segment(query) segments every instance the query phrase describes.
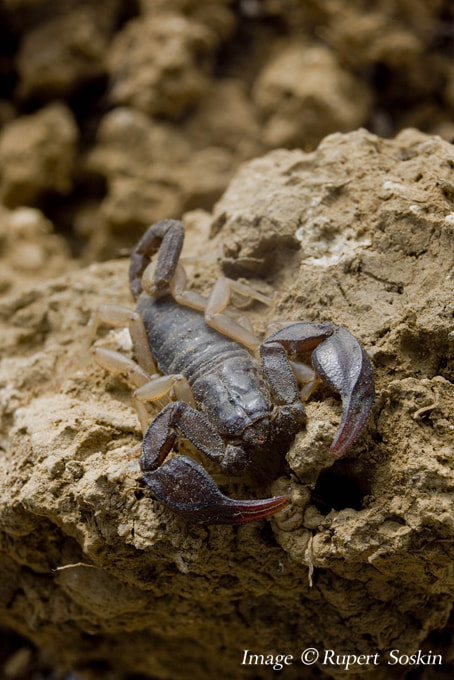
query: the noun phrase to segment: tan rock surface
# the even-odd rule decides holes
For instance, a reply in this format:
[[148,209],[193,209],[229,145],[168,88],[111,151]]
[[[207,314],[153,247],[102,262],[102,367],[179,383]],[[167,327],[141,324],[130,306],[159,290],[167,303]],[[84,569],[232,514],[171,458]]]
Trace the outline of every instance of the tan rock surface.
[[[243,165],[210,216],[199,211],[186,216],[188,250],[205,254],[224,243],[223,271],[250,279],[256,286],[282,290],[281,300],[273,310],[253,304],[248,313],[257,332],[266,332],[267,323],[287,319],[326,320],[345,325],[361,340],[374,361],[377,384],[377,401],[365,432],[345,458],[334,462],[327,452],[340,416],[340,401],[326,388],[321,388],[307,405],[308,423],[288,452],[286,473],[272,485],[273,493],[291,490],[292,505],[272,520],[237,528],[190,526],[155,502],[140,482],[140,471],[130,454],[141,438],[126,378],[107,375],[90,363],[55,390],[56,371],[78,347],[92,308],[107,301],[130,305],[126,260],[96,265],[5,298],[0,304],[0,409],[3,431],[0,483],[0,621],[36,642],[59,665],[88,675],[122,677],[135,673],[162,678],[265,677],[269,669],[241,665],[245,648],[256,654],[292,653],[295,662],[285,670],[286,677],[353,677],[390,678],[386,653],[397,648],[405,655],[427,647],[442,654],[445,665],[452,663],[450,644],[435,635],[447,625],[452,608],[454,391],[453,386],[454,309],[452,296],[454,211],[452,178],[454,150],[439,138],[408,130],[389,142],[362,131],[330,135],[313,153],[277,150]],[[302,666],[298,656],[308,647],[358,654],[382,654],[380,665],[345,670],[320,664],[321,676]],[[205,292],[221,269],[215,262],[191,267],[193,286]],[[130,354],[127,332],[101,332],[96,343]],[[254,495],[254,488],[227,487],[231,494]]]
[[18,118],[8,124],[0,134],[0,195],[3,204],[12,208],[35,203],[48,193],[69,194],[73,185],[73,177],[78,131],[73,116],[67,107],[58,103],[50,105],[31,115]]
[[[159,17],[159,21],[154,17],[140,18],[130,22],[117,37],[113,44],[109,59],[109,67],[113,77],[110,100],[117,105],[131,105],[139,110],[152,115],[165,115],[172,118],[181,116],[209,87],[210,61],[207,57],[213,50],[217,41],[215,35],[205,26],[176,14],[168,13]],[[207,61],[206,75],[201,66]]]

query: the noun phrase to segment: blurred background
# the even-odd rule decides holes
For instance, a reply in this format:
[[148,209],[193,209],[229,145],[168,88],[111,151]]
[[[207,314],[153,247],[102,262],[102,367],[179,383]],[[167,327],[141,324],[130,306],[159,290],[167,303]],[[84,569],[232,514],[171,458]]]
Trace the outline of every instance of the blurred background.
[[0,274],[0,294],[10,293],[15,286],[41,276],[45,262],[47,278],[68,270],[68,257],[74,266],[116,256],[135,242],[146,226],[161,218],[178,217],[190,209],[211,209],[241,162],[277,147],[313,149],[326,134],[364,127],[381,136],[390,137],[409,125],[451,140],[454,136],[454,6],[450,0],[378,0],[373,3],[356,0],[97,0],[0,0],[0,256],[5,263]]

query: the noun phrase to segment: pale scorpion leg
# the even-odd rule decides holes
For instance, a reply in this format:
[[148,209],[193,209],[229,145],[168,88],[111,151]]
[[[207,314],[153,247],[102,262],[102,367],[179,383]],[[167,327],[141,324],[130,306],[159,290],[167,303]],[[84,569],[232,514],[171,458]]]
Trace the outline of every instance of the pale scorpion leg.
[[274,333],[263,344],[260,351],[262,356],[263,370],[276,394],[284,399],[295,380],[286,353],[297,356],[308,351],[312,351],[312,363],[317,375],[340,394],[343,407],[341,422],[330,450],[333,455],[340,456],[345,453],[359,435],[367,421],[374,399],[374,384],[372,368],[370,360],[357,339],[344,327],[336,327],[329,323],[297,322]]
[[173,391],[176,398],[186,402],[195,408],[196,404],[187,379],[182,374],[166,375],[162,376],[158,374],[150,376],[137,363],[118,352],[103,348],[93,347],[91,352],[97,364],[102,368],[112,373],[121,373],[129,376],[136,389],[133,395],[133,400],[141,425],[143,433],[146,433],[150,425],[149,415],[144,406],[144,402],[157,402],[161,408],[169,403],[162,400]]
[[150,424],[149,415],[144,406],[144,402],[157,402],[161,408],[168,403],[162,400],[173,391],[175,398],[184,401],[196,408],[196,403],[187,379],[182,374],[166,375],[148,375],[137,363],[118,352],[103,348],[93,347],[91,352],[97,364],[102,368],[113,373],[122,373],[129,376],[136,389],[133,395],[133,400],[144,435]]
[[313,392],[317,387],[321,381],[317,375],[313,368],[302,362],[293,360],[289,360],[289,363],[292,368],[296,381],[303,386],[300,390],[300,397],[302,401],[307,401]]
[[237,292],[245,296],[250,297],[268,305],[272,304],[272,298],[263,295],[250,286],[225,277],[220,277],[216,281],[209,297],[207,305],[205,309],[205,319],[208,325],[229,337],[251,349],[257,348],[260,344],[260,340],[246,328],[226,315],[222,313],[229,303],[233,291]]
[[149,383],[151,379],[149,375],[143,370],[139,364],[125,356],[119,352],[99,347],[93,347],[90,352],[98,366],[112,373],[120,373],[128,375],[136,388],[139,388],[145,384]]
[[142,318],[138,313],[128,307],[110,304],[106,304],[96,307],[88,324],[85,337],[79,348],[62,370],[57,382],[61,383],[67,376],[84,367],[90,357],[90,349],[100,325],[105,325],[115,328],[129,325],[129,330],[138,362],[147,374],[153,374],[157,372],[157,368],[150,350],[146,333]]
[[284,508],[289,502],[287,495],[268,499],[242,501],[229,498],[220,492],[213,480],[200,464],[188,456],[182,455],[166,460],[179,433],[186,437],[198,450],[212,460],[221,464],[230,447],[225,445],[220,436],[203,414],[181,400],[169,404],[155,417],[144,438],[140,462],[145,482],[157,498],[175,511],[197,522],[224,524],[239,524],[267,517]]
[[184,375],[180,374],[172,374],[158,377],[144,384],[137,389],[134,394],[134,398],[143,402],[148,401],[152,402],[157,400],[170,393],[172,390],[177,400],[187,402],[191,407],[196,408],[196,403],[190,386]]
[[[87,362],[91,355],[100,367],[112,373],[123,373],[129,375],[135,387],[140,387],[151,380],[153,375],[157,374],[157,368],[150,350],[146,333],[142,318],[138,313],[125,306],[104,304],[97,307],[94,311],[88,324],[86,336],[81,346],[72,359],[67,363],[56,382],[56,387],[60,387],[62,382],[67,376],[83,367]],[[129,325],[129,331],[138,363],[137,363],[117,352],[103,348],[90,347],[101,324],[115,328]],[[134,398],[134,404],[143,432],[145,432],[149,424],[149,415],[143,403]]]
[[[152,381],[152,377],[145,372],[137,363],[118,352],[110,350],[105,348],[93,347],[90,351],[97,365],[105,370],[115,374],[121,373],[128,375],[136,388],[138,388]],[[144,405],[140,400],[136,399],[134,393],[133,398],[133,403],[137,413],[143,434],[145,433],[149,425],[150,417]]]
[[[298,384],[303,386],[300,390],[300,397],[302,401],[307,401],[316,388],[320,384],[321,380],[313,368],[306,363],[292,359],[287,359],[292,368],[296,380]],[[294,325],[297,322],[293,321],[275,321],[268,325],[269,336],[284,328]]]
[[208,298],[194,292],[186,290],[187,276],[182,266],[178,265],[170,284],[170,292],[178,303],[204,312],[207,325],[251,349],[259,346],[260,341],[249,328],[228,316],[222,313],[230,302],[232,291],[236,291],[242,295],[253,298],[267,305],[272,304],[272,298],[264,295],[247,285],[224,277],[218,278]]

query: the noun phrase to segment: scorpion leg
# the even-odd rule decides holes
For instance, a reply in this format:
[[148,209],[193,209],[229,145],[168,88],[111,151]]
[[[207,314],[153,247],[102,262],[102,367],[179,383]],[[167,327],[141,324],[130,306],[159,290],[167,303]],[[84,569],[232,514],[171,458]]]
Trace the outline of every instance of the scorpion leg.
[[184,401],[194,408],[196,408],[196,403],[190,386],[184,375],[180,374],[172,374],[157,377],[142,385],[134,392],[134,398],[144,401],[154,401],[159,399],[168,394],[173,390],[175,396],[178,401]]
[[207,325],[251,349],[258,347],[260,342],[251,329],[233,319],[224,312],[230,301],[232,290],[244,296],[253,298],[267,305],[272,304],[273,298],[262,294],[248,285],[221,276],[216,282],[209,297],[207,298],[195,292],[186,290],[187,278],[183,267],[178,266],[170,285],[170,292],[178,303],[204,312]]
[[[135,387],[140,387],[151,380],[151,376],[157,374],[157,368],[151,352],[142,318],[139,314],[130,308],[118,305],[100,305],[95,310],[88,324],[86,337],[80,349],[66,366],[57,382],[57,387],[66,375],[84,366],[91,354],[98,365],[102,368],[113,373],[125,373],[130,377]],[[90,348],[101,323],[115,328],[129,325],[129,331],[133,344],[138,363],[135,362],[118,352],[98,347]],[[145,433],[149,423],[149,416],[144,404],[134,398],[134,403],[142,429]]]
[[207,325],[251,349],[258,347],[260,343],[259,339],[247,329],[225,314],[222,313],[230,302],[231,294],[233,290],[245,295],[253,297],[267,304],[271,304],[271,299],[262,295],[248,286],[224,277],[219,277],[215,283],[204,311]]
[[286,352],[297,356],[304,352],[312,351],[312,363],[317,375],[340,394],[343,407],[341,422],[330,450],[333,455],[339,456],[345,453],[359,435],[367,421],[374,399],[374,383],[371,362],[358,341],[346,328],[336,327],[329,323],[320,324],[307,322],[297,322],[278,331],[269,337],[262,345],[261,352],[264,372],[276,394],[282,399],[288,399],[289,391],[294,389],[290,375],[292,371]]
[[166,460],[179,433],[188,438],[195,447],[213,461],[220,463],[225,455],[225,446],[220,436],[203,415],[184,402],[178,401],[167,405],[156,417],[150,426],[144,438],[140,462],[145,481],[151,490],[154,496],[173,510],[194,521],[213,524],[239,524],[267,517],[284,508],[288,502],[288,497],[284,496],[266,499],[246,501],[231,499],[220,492],[213,480],[200,464],[188,456],[184,455]]
[[94,311],[87,326],[86,334],[74,356],[69,360],[60,372],[56,382],[56,387],[60,387],[63,380],[68,376],[84,367],[90,357],[90,348],[94,340],[100,325],[106,325],[113,328],[117,328],[129,325],[129,330],[139,364],[147,374],[156,373],[157,369],[148,344],[145,328],[141,316],[133,310],[125,306],[109,304],[97,306]]
[[[96,363],[103,369],[115,374],[122,373],[128,375],[136,388],[139,388],[152,382],[152,377],[145,372],[142,367],[132,360],[118,352],[103,348],[95,347],[90,351]],[[142,432],[146,432],[150,421],[150,417],[142,401],[136,398],[134,393],[133,398],[133,403],[137,413],[139,421],[141,425]]]
[[91,353],[96,363],[103,369],[113,373],[123,373],[131,377],[132,382],[135,387],[140,387],[150,381],[150,376],[142,369],[140,365],[119,352],[113,351],[105,348],[93,347]]
[[295,378],[299,384],[303,385],[303,387],[300,391],[300,397],[303,401],[307,401],[307,400],[320,382],[320,380],[313,368],[302,362],[293,360],[289,360],[289,364],[291,365]]

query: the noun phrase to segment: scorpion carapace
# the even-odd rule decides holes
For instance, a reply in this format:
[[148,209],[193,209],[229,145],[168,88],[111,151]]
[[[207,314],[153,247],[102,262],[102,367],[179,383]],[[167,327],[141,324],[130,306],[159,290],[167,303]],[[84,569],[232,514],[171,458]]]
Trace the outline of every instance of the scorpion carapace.
[[[131,291],[137,302],[137,312],[118,307],[99,309],[91,333],[101,321],[115,325],[128,320],[138,363],[103,349],[94,349],[96,361],[108,370],[129,372],[137,387],[134,398],[145,433],[140,461],[143,477],[155,497],[189,520],[208,523],[239,524],[267,517],[284,508],[289,500],[287,496],[245,501],[233,499],[223,495],[202,464],[188,454],[171,455],[177,436],[183,436],[224,474],[263,481],[278,474],[287,449],[305,421],[305,411],[295,376],[304,372],[310,387],[302,390],[306,396],[321,379],[341,395],[343,407],[342,419],[330,451],[339,457],[351,446],[367,422],[374,398],[374,384],[371,363],[357,339],[346,329],[329,323],[295,322],[272,334],[261,344],[251,330],[225,313],[232,289],[265,302],[271,301],[247,285],[221,277],[208,298],[186,289],[186,275],[179,261],[184,237],[184,224],[177,220],[165,220],[152,225],[139,241],[132,255],[130,270]],[[149,425],[143,401],[165,401],[163,408]],[[303,369],[298,358],[312,350],[312,370]],[[159,254],[153,275],[148,266],[157,250]],[[260,360],[252,355],[250,350],[259,350]]]

